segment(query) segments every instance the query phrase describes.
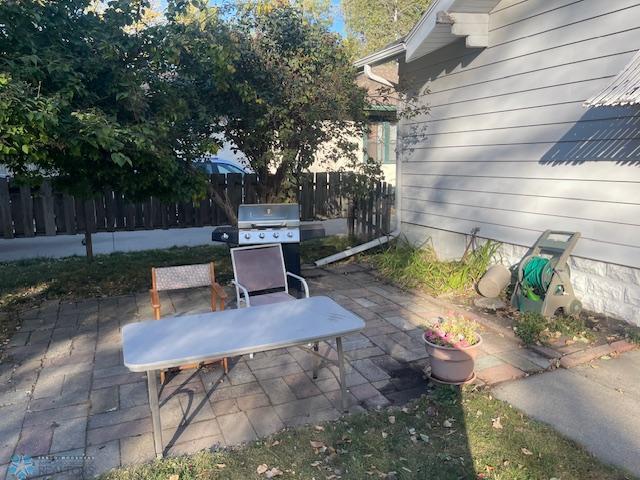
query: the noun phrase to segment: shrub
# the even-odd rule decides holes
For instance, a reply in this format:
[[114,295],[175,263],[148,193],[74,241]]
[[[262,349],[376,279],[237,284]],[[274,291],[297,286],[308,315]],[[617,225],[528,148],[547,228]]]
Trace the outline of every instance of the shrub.
[[383,276],[402,286],[410,288],[423,288],[430,293],[436,295],[444,293],[470,289],[477,280],[483,275],[499,245],[494,242],[487,242],[460,261],[439,261],[432,247],[424,248],[417,247],[408,243],[399,241],[383,252],[372,257],[373,262]]
[[516,334],[526,345],[530,345],[540,343],[541,339],[541,335],[547,328],[547,321],[541,314],[529,312],[524,312],[516,322],[516,325],[514,329]]

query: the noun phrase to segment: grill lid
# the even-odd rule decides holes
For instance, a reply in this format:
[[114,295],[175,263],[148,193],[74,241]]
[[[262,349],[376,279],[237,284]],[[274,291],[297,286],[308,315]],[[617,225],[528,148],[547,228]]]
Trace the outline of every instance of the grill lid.
[[240,204],[238,212],[238,229],[262,228],[294,227],[298,227],[300,222],[299,217],[299,208],[297,203],[281,204]]

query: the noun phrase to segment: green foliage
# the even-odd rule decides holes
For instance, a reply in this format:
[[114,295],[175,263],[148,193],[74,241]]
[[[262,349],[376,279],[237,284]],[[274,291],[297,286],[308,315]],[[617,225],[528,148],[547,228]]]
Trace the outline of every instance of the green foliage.
[[[223,112],[224,99],[230,86],[229,57],[225,32],[216,16],[208,16],[204,30],[180,24],[178,14],[164,23],[154,22],[148,27],[150,4],[144,0],[113,0],[97,9],[91,0],[63,0],[52,2],[8,0],[0,3],[0,79],[0,159],[20,180],[37,181],[43,175],[54,176],[59,187],[80,196],[89,196],[107,186],[118,189],[130,198],[149,196],[186,198],[204,191],[203,177],[190,165],[194,157],[215,147],[211,139]],[[169,3],[173,11],[179,11],[177,4]]]
[[[230,25],[239,58],[235,65],[234,80],[243,88],[244,96],[230,95],[233,113],[224,122],[224,133],[246,156],[262,181],[258,186],[258,195],[265,200],[274,200],[289,196],[289,190],[298,184],[301,175],[314,161],[319,148],[324,148],[325,157],[333,161],[340,159],[356,161],[357,143],[352,139],[362,137],[365,123],[365,91],[354,83],[356,73],[339,36],[330,32],[325,22],[307,14],[299,7],[283,0],[275,6],[270,2],[260,2],[232,10],[230,14],[234,19]],[[266,178],[269,171],[275,172],[267,184]]]
[[519,318],[514,329],[517,336],[527,345],[535,344],[540,342],[542,333],[547,327],[547,321],[540,313],[525,312]]
[[393,1],[383,0],[342,0],[341,4],[345,19],[346,30],[352,40],[350,42],[358,57],[372,53],[397,40],[408,33],[426,10],[432,0],[397,0]]
[[595,338],[593,334],[585,324],[584,320],[579,317],[575,317],[563,316],[546,318],[539,313],[531,312],[523,312],[516,321],[514,329],[516,334],[526,345],[537,344],[543,344],[562,336],[570,337],[574,341],[581,341],[587,343]]
[[498,244],[494,242],[487,242],[460,261],[439,261],[431,247],[421,248],[400,240],[382,253],[372,257],[373,264],[380,270],[381,274],[402,286],[412,288],[423,288],[432,294],[437,295],[448,292],[463,291],[472,287],[474,283],[482,276],[488,267],[492,257],[498,248]]
[[328,0],[302,0],[244,3],[230,12],[200,0],[169,0],[162,22],[147,0],[116,0],[97,4],[91,0],[61,0],[54,2],[35,0],[9,0],[0,2],[0,159],[18,179],[37,183],[43,176],[54,176],[59,188],[80,196],[88,196],[109,186],[134,199],[150,196],[183,199],[203,195],[206,180],[192,162],[204,153],[216,151],[223,133],[245,153],[260,176],[266,180],[270,167],[277,171],[274,182],[259,184],[262,199],[277,198],[312,162],[318,146],[334,138],[334,158],[352,155],[357,147],[348,140],[362,130],[364,123],[364,92],[353,83],[354,72],[340,38],[328,31]]

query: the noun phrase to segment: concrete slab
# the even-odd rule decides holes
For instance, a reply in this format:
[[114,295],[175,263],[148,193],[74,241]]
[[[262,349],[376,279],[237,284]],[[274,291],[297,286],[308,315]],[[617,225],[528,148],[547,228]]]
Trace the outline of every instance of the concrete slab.
[[[211,233],[213,226],[162,230],[145,230],[95,233],[92,237],[94,254],[108,254],[116,252],[138,251],[169,248],[175,246],[188,246],[211,245]],[[40,257],[59,258],[77,255],[84,256],[86,252],[85,248],[81,243],[84,238],[84,234],[74,235],[40,236],[31,238],[0,239],[0,261],[10,261]],[[346,234],[347,228],[346,219],[329,219],[321,222],[324,227],[327,236]],[[304,224],[317,222],[301,222]]]
[[571,370],[559,369],[496,387],[494,391],[496,397],[510,403],[530,416],[548,424],[565,436],[579,443],[601,460],[625,469],[638,476],[640,472],[640,389],[637,381],[640,368],[640,352],[635,351],[610,360],[600,360]]

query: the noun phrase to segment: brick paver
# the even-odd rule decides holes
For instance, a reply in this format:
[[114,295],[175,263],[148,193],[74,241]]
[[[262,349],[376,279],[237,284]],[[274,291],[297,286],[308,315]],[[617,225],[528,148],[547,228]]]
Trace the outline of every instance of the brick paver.
[[[32,455],[77,451],[86,455],[85,476],[97,475],[121,465],[151,460],[154,454],[145,374],[131,372],[123,365],[120,332],[124,324],[152,317],[147,293],[137,295],[69,303],[46,302],[38,309],[22,312],[22,327],[5,347],[0,372],[0,465],[5,465],[15,451]],[[338,367],[322,361],[316,380],[311,377],[316,357],[297,347],[229,359],[230,373],[225,377],[220,364],[170,374],[161,391],[161,416],[168,455],[176,455],[251,441],[289,427],[335,419],[342,415]],[[310,272],[309,283],[313,295],[327,295],[366,320],[365,331],[344,338],[349,412],[355,412],[404,403],[426,392],[427,386],[423,371],[428,362],[419,326],[441,313],[441,306],[420,295],[383,284],[358,265],[350,264]],[[489,332],[485,338],[478,376],[485,381],[504,381],[545,366],[546,358],[518,347],[514,340]],[[163,315],[208,310],[208,292],[172,293],[163,297]],[[336,360],[335,342],[320,342],[320,352]]]

